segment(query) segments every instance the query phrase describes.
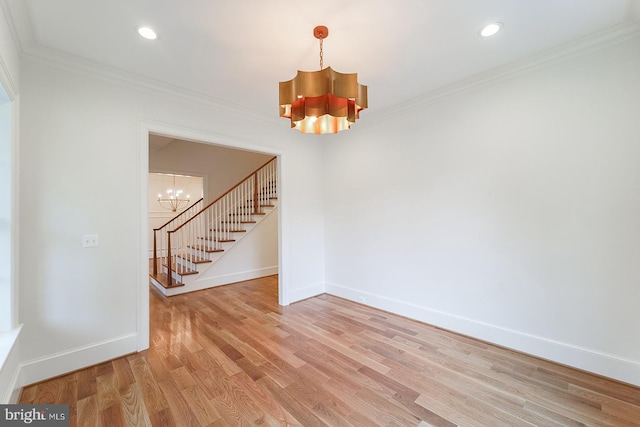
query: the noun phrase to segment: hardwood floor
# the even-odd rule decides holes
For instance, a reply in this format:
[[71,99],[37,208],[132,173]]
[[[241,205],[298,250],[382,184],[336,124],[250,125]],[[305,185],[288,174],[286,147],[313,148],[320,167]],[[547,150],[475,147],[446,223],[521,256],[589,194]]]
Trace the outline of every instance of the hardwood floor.
[[70,403],[71,426],[200,426],[267,425],[319,426],[324,425],[463,426],[640,426],[640,389],[494,346],[325,294],[283,308],[277,305],[277,276],[177,296],[166,299],[151,290],[151,344],[148,350],[24,388],[20,403]]

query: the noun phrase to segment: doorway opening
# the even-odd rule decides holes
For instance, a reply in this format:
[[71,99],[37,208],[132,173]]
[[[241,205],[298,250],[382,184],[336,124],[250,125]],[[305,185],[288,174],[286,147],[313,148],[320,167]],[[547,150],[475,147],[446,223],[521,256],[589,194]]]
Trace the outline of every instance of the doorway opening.
[[[140,122],[138,135],[139,143],[140,211],[141,233],[140,286],[138,294],[138,350],[148,349],[149,341],[149,254],[149,243],[153,238],[149,232],[150,222],[149,218],[150,190],[149,173],[159,173],[202,177],[203,198],[206,203],[210,202],[246,177],[247,172],[264,163],[265,159],[277,158],[278,193],[282,193],[282,153],[222,135],[216,135],[177,128],[158,123]],[[274,274],[264,274],[264,276],[278,274],[278,301],[280,305],[288,305],[289,297],[286,291],[286,273],[283,267],[283,234],[282,213],[285,206],[278,200],[277,207],[271,215],[275,223]],[[230,283],[243,280],[231,280]]]

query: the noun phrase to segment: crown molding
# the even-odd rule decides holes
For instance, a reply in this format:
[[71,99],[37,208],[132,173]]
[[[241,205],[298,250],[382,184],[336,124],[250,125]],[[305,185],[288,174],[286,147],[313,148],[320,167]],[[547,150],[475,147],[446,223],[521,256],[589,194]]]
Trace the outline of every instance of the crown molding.
[[359,126],[369,126],[379,123],[391,118],[403,115],[412,110],[476,88],[493,84],[497,82],[514,78],[554,64],[582,56],[633,39],[640,37],[640,23],[630,19],[625,22],[605,30],[600,31],[531,56],[521,60],[497,67],[427,93],[415,97],[401,104],[397,104],[368,114],[365,120],[360,119]]
[[[260,111],[248,109],[247,107],[177,86],[132,73],[62,52],[54,49],[42,47],[36,43],[37,35],[31,21],[31,15],[28,2],[20,0],[0,0],[0,5],[5,13],[13,39],[21,57],[56,68],[89,76],[97,76],[109,81],[134,87],[138,89],[156,94],[162,93],[171,97],[198,103],[209,108],[220,109],[235,115],[275,128],[280,123],[274,120],[277,115],[271,116]],[[0,63],[0,73],[4,64]]]
[[270,126],[275,126],[273,117],[256,110],[252,110],[242,105],[233,103],[208,95],[150,78],[82,58],[49,48],[45,48],[35,44],[31,44],[23,50],[22,56],[36,62],[67,71],[101,78],[116,83],[135,87],[137,89],[155,94],[161,93],[172,97],[195,102],[210,108],[220,109],[235,115]]
[[7,17],[10,30],[21,57],[40,63],[70,72],[80,73],[89,76],[97,76],[112,82],[136,87],[138,89],[156,94],[161,93],[176,98],[198,103],[207,107],[221,109],[232,114],[258,122],[267,126],[276,127],[277,123],[272,116],[259,111],[249,109],[244,106],[156,80],[62,52],[54,49],[42,47],[36,43],[37,36],[31,22],[31,13],[27,2],[22,0],[0,0],[0,4]]
[[[11,74],[9,67],[4,58],[0,56],[0,85],[1,83],[10,101],[14,99],[19,95],[19,84],[16,80],[19,78]],[[13,17],[9,8],[4,0],[0,1],[0,2],[0,19],[3,19],[7,24],[11,40],[12,41],[4,41],[10,43],[14,46],[18,55],[20,54],[20,46],[15,27],[14,28]]]
[[[102,64],[49,48],[42,47],[36,43],[27,2],[20,0],[0,0],[0,4],[8,19],[10,29],[21,56],[28,59],[67,71],[93,76],[97,76],[116,83],[132,86],[140,90],[155,94],[162,93],[172,97],[198,103],[209,108],[216,108],[273,128],[280,128],[276,113],[272,115],[221,99]],[[369,126],[406,113],[406,112],[473,89],[516,77],[536,70],[549,65],[574,58],[632,39],[640,37],[640,0],[633,0],[629,7],[628,20],[618,25],[586,36],[517,61],[494,68],[410,99],[405,102],[374,111],[369,110],[358,122],[358,128]],[[0,63],[0,73],[4,64]]]

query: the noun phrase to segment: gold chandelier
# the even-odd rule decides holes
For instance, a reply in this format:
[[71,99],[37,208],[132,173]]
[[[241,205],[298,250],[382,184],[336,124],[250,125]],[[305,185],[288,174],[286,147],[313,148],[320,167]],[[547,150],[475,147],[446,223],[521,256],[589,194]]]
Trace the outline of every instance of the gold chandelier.
[[367,86],[359,84],[357,80],[357,73],[345,74],[334,71],[330,67],[323,69],[323,39],[328,36],[328,29],[324,26],[316,26],[314,30],[314,35],[320,42],[320,70],[312,72],[298,71],[294,79],[279,83],[280,116],[291,120],[291,127],[305,133],[313,133],[317,134],[334,133],[347,129],[359,118],[359,112],[368,107],[367,92]]
[[171,211],[175,212],[184,208],[189,204],[190,200],[190,196],[188,194],[185,199],[182,195],[184,190],[180,189],[176,189],[176,175],[173,175],[173,187],[166,190],[167,196],[163,198],[162,194],[158,194],[158,198],[157,200],[160,206]]

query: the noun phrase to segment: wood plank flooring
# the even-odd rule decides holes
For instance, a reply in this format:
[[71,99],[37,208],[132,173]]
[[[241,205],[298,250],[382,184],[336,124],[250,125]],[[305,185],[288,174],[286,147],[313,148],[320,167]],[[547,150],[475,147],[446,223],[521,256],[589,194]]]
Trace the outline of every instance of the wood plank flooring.
[[640,389],[501,348],[328,295],[319,296],[283,308],[277,305],[277,276],[166,298],[151,290],[151,349],[24,388],[20,403],[69,403],[72,426],[223,426],[246,425],[290,426],[457,426],[640,426]]

